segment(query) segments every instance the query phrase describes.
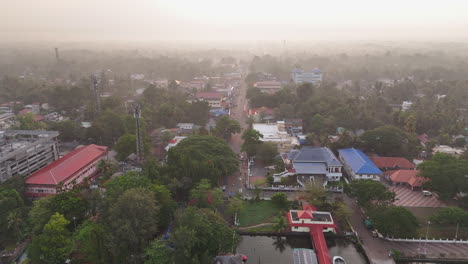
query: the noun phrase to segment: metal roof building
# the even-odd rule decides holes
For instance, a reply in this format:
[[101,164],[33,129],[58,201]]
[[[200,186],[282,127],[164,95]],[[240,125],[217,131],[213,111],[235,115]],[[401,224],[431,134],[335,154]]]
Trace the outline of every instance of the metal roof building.
[[352,148],[342,149],[338,150],[340,160],[341,160],[346,170],[350,176],[354,179],[368,179],[379,180],[379,175],[382,175],[382,171],[360,150]]

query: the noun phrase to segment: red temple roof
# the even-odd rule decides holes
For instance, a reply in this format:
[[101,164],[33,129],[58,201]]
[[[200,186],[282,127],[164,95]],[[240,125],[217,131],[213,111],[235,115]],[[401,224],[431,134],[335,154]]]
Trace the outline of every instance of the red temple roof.
[[403,168],[414,169],[416,166],[408,160],[404,158],[400,157],[370,157],[370,158],[378,168],[396,168],[394,167]]
[[299,219],[312,219],[313,217],[310,211],[298,211],[298,215]]
[[43,168],[34,173],[25,180],[25,184],[57,185],[72,176],[90,163],[103,156],[107,153],[107,147],[91,144],[93,145],[81,146],[66,155]]

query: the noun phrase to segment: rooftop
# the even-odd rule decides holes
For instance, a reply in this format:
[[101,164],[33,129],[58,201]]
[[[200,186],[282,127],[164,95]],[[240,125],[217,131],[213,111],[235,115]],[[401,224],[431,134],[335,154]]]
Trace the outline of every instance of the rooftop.
[[4,160],[15,156],[22,152],[30,151],[28,150],[35,145],[41,144],[48,141],[53,140],[58,137],[59,133],[55,131],[48,131],[36,130],[32,131],[26,130],[6,130],[4,131],[0,131],[0,159]]
[[294,264],[318,264],[317,256],[314,251],[315,250],[309,249],[299,248],[295,248],[293,251]]
[[382,171],[360,150],[352,148],[342,149],[338,150],[340,155],[349,166],[350,166],[354,173],[361,174],[382,174]]
[[200,92],[196,94],[196,98],[201,99],[215,99],[219,100],[222,99],[223,95],[222,93],[216,92]]
[[56,185],[64,181],[79,171],[87,165],[106,154],[107,152],[107,147],[90,144],[92,145],[82,146],[77,148],[61,158],[41,169],[30,176],[25,181],[26,184]]
[[404,158],[400,157],[371,157],[372,162],[379,168],[394,168],[398,167],[399,168],[414,169],[416,166],[408,160]]
[[340,162],[329,148],[323,147],[303,147],[298,150],[292,150],[290,153],[288,158],[295,163],[325,163],[329,166],[342,166],[341,162]]
[[408,184],[414,187],[420,187],[427,179],[418,176],[419,170],[396,170],[391,172],[390,173],[390,179],[394,182],[403,182]]

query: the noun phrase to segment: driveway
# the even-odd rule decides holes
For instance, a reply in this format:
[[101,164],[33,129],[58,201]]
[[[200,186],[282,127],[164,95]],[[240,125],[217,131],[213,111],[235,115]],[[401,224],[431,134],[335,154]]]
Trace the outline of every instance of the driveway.
[[378,238],[374,238],[371,232],[365,227],[364,222],[365,216],[355,201],[344,194],[337,194],[338,197],[342,197],[347,206],[350,208],[353,213],[350,218],[351,225],[357,233],[370,260],[370,264],[395,264],[394,260],[388,256],[389,248],[385,241]]

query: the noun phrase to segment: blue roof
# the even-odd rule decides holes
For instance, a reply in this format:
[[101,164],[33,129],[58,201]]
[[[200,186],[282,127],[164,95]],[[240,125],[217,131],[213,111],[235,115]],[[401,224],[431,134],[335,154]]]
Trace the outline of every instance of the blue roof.
[[338,150],[340,155],[346,164],[352,169],[354,173],[359,174],[382,174],[382,171],[361,151],[357,149],[351,148],[346,149],[342,149]]

